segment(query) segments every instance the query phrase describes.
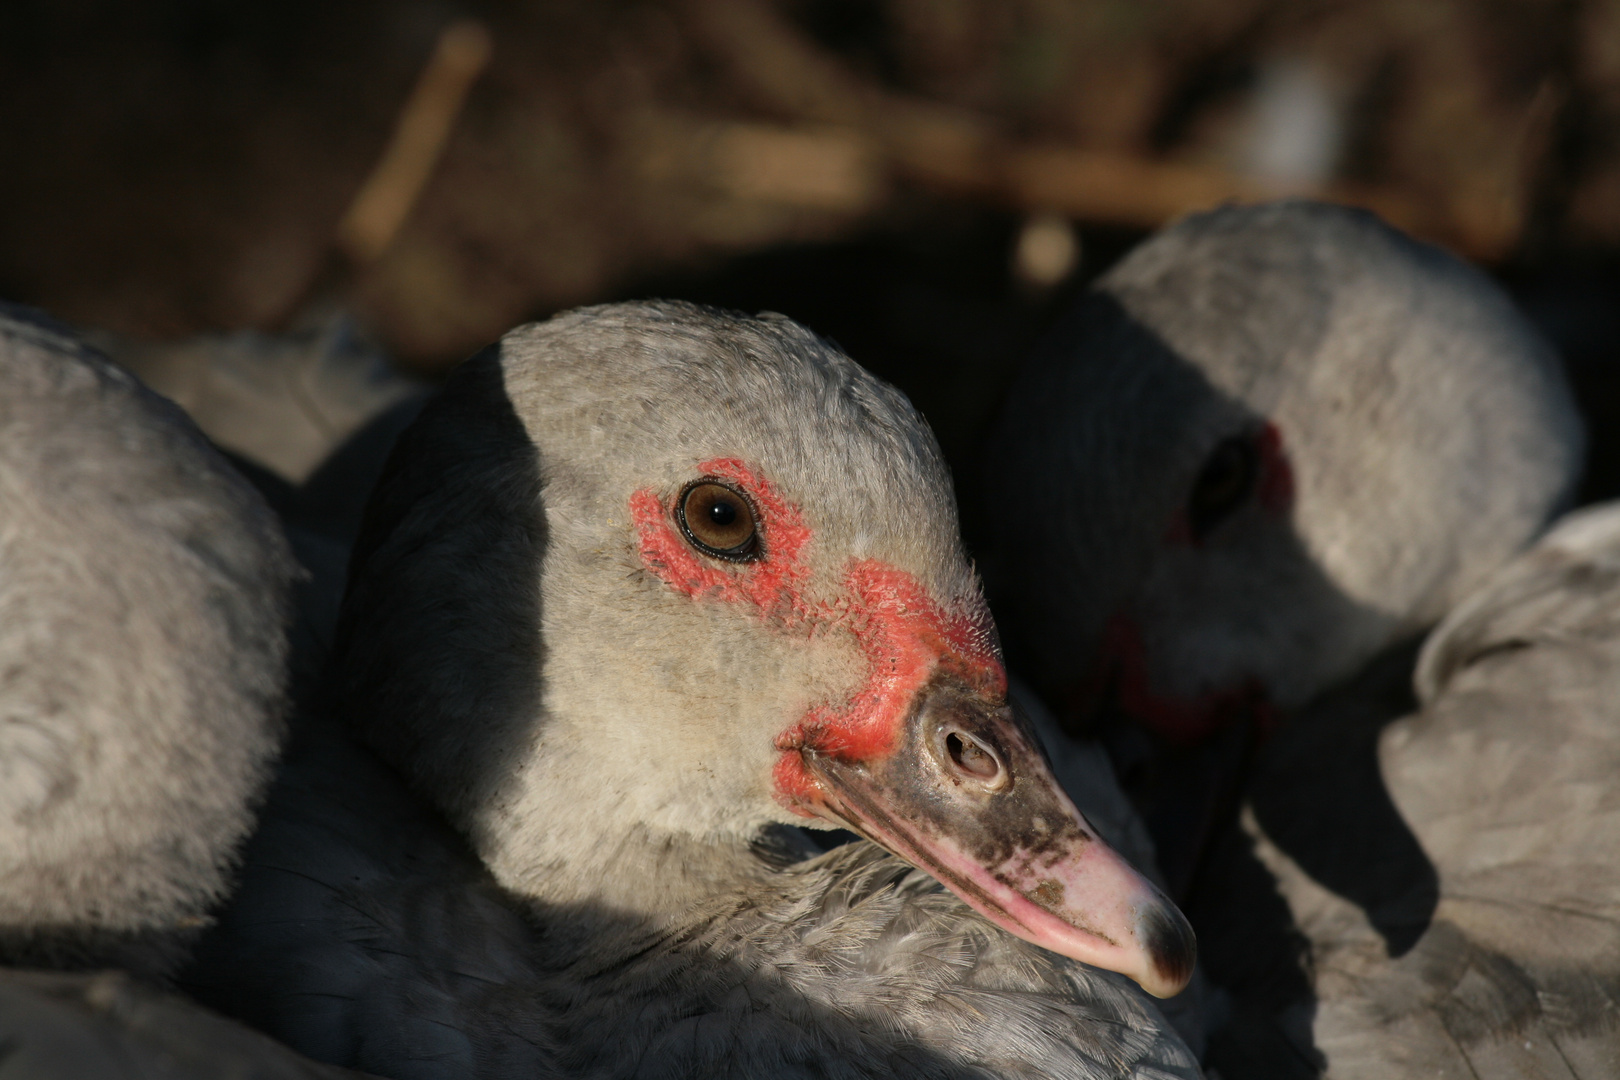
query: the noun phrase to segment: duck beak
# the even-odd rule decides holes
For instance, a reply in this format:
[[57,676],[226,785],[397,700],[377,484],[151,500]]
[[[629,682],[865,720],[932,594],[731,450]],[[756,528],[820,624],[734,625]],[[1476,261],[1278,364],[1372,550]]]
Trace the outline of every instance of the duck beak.
[[798,751],[822,791],[818,812],[923,868],[985,917],[1024,940],[1077,960],[1126,975],[1158,998],[1176,995],[1190,980],[1196,953],[1194,934],[1178,908],[1102,841],[1059,786],[1029,726],[1006,706],[949,679],[936,681],[919,694],[896,747],[880,757],[856,760],[804,746]]

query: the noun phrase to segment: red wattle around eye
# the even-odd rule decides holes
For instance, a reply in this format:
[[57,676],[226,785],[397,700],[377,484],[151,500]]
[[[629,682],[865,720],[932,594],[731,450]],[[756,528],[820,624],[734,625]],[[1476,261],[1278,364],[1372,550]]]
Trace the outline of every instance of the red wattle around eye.
[[819,752],[860,759],[885,753],[896,745],[914,698],[937,673],[946,672],[989,695],[1005,694],[1006,681],[987,611],[980,600],[964,611],[951,611],[941,606],[911,574],[877,560],[853,560],[845,568],[842,597],[813,603],[803,593],[810,574],[803,557],[813,537],[798,508],[781,497],[763,476],[736,459],[716,459],[698,464],[704,475],[736,484],[757,506],[764,553],[757,561],[727,565],[700,555],[678,534],[673,510],[651,488],[635,492],[630,507],[643,563],[672,589],[695,600],[747,605],[759,615],[780,619],[783,629],[797,634],[820,627],[843,626],[854,637],[866,659],[866,676],[847,701],[818,705],[776,740],[783,753],[774,777],[779,799],[799,813],[820,788],[798,762],[800,748],[812,746]]

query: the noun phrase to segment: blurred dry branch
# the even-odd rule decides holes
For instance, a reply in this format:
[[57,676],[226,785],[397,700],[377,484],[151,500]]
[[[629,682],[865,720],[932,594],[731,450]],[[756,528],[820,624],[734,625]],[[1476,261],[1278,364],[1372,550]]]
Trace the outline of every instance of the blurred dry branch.
[[458,356],[523,318],[611,295],[643,276],[776,245],[825,242],[918,220],[919,207],[947,207],[1140,230],[1218,202],[1306,194],[1370,207],[1405,228],[1487,262],[1582,246],[1620,247],[1620,0],[1304,0],[560,0],[342,0],[288,0],[274,10],[231,0],[151,0],[136,11],[109,0],[16,0],[0,16],[0,292],[128,333],[156,335],[276,324],[332,279],[334,255],[351,269],[335,283],[391,347],[430,365]]
[[451,23],[440,32],[436,46],[398,118],[393,135],[376,167],[362,186],[337,227],[338,244],[356,263],[369,263],[390,246],[440,158],[470,90],[488,63],[492,42],[488,29],[480,21],[465,19]]
[[719,196],[743,202],[769,204],[842,214],[869,211],[888,193],[878,147],[857,130],[836,128],[797,127],[666,115],[649,124],[640,168],[648,181],[708,184]]
[[[1247,202],[1294,194],[1368,207],[1410,231],[1486,261],[1504,258],[1517,242],[1521,221],[1511,198],[1469,201],[1463,196],[1437,205],[1391,185],[1290,183],[1249,176],[1218,166],[1154,159],[1144,155],[1014,139],[1000,133],[993,118],[890,92],[852,75],[813,47],[763,0],[688,0],[685,8],[700,41],[718,55],[756,99],[802,121],[850,124],[852,137],[867,140],[866,158],[884,161],[901,178],[954,195],[990,199],[1022,211],[1059,213],[1084,221],[1153,228],[1180,214],[1230,201]],[[754,166],[767,176],[787,173],[767,165]]]
[[1286,196],[1304,196],[1368,208],[1412,233],[1449,246],[1473,258],[1493,262],[1509,253],[1517,239],[1519,223],[1509,206],[1477,212],[1462,206],[1431,206],[1397,187],[1347,184],[1313,185],[1284,183],[1249,177],[1219,168],[1060,147],[1029,147],[1010,150],[1000,171],[1001,189],[1010,203],[1026,208],[1060,212],[1077,219],[1152,228],[1182,214],[1226,202],[1255,202]]
[[[994,94],[954,92],[975,78],[884,77],[816,39],[801,18],[807,4],[769,0],[677,0],[637,5],[611,29],[591,73],[574,88],[590,103],[545,106],[551,127],[520,134],[512,113],[485,121],[483,156],[519,137],[568,144],[566,176],[525,155],[538,169],[525,191],[551,183],[546,200],[559,207],[579,198],[566,226],[510,211],[524,225],[492,235],[474,221],[503,215],[466,206],[474,191],[487,201],[493,182],[461,176],[460,210],[417,233],[392,264],[385,260],[362,289],[371,313],[413,353],[449,353],[534,310],[590,299],[635,270],[764,245],[835,236],[884,219],[919,193],[1037,216],[1056,214],[1083,223],[1149,229],[1186,211],[1295,193],[1365,206],[1411,231],[1486,262],[1506,259],[1520,247],[1537,181],[1545,174],[1568,97],[1541,67],[1530,90],[1479,86],[1477,61],[1455,32],[1437,39],[1443,87],[1420,67],[1399,78],[1436,87],[1403,114],[1343,85],[1375,84],[1428,36],[1466,27],[1467,5],[1447,4],[1451,21],[1406,17],[1391,0],[1363,0],[1348,33],[1342,4],[1288,17],[1254,0],[1247,15],[1215,15],[1203,0],[1164,0],[1124,30],[1118,53],[1151,74],[1142,78],[1093,49],[1082,60],[1108,69],[1120,90],[1094,80],[1074,93],[1093,96],[1088,117],[1124,101],[1132,123],[1117,119],[1104,139],[1096,127],[1020,117]],[[1328,149],[1321,169],[1278,173],[1244,160],[1256,122],[1232,101],[1261,114],[1267,109],[1266,57],[1276,53],[1319,85],[1330,128],[1346,110],[1379,113],[1384,149],[1356,147],[1354,131]],[[881,8],[898,38],[905,24],[935,34],[951,10],[971,16],[960,40],[995,39],[999,8],[970,0],[930,4],[891,0]],[[1244,48],[1259,66],[1248,91],[1199,101],[1175,80]],[[1475,142],[1452,166],[1438,169],[1394,142],[1411,129],[1432,133],[1449,126]],[[1154,44],[1188,11],[1207,39],[1166,60]],[[1048,8],[1012,3],[1031,19]],[[966,72],[996,62],[967,56]],[[1438,118],[1421,115],[1429,100],[1439,102]],[[1064,27],[1036,22],[1036,32],[1054,34]],[[506,267],[502,280],[490,280],[489,265]],[[537,229],[527,252],[516,238]]]

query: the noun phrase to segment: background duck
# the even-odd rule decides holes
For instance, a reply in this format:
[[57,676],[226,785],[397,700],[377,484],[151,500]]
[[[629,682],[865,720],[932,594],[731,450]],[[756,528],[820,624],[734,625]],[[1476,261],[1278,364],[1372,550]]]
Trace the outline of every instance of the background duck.
[[[1315,978],[1314,1043],[1329,1076],[1610,1077],[1620,1070],[1620,871],[1613,854],[1620,827],[1620,715],[1620,506],[1609,504],[1572,514],[1468,597],[1425,640],[1415,676],[1421,707],[1391,724],[1375,739],[1381,786],[1358,793],[1368,774],[1328,777],[1323,761],[1359,757],[1369,729],[1347,702],[1282,732],[1262,757],[1252,796],[1278,840],[1262,835],[1257,847],[1310,946]],[[1408,859],[1381,857],[1343,818],[1383,797],[1385,792],[1435,864],[1439,888]],[[1321,866],[1337,866],[1364,879],[1359,889],[1345,889]],[[1380,903],[1357,903],[1371,891]]]
[[1011,394],[991,453],[990,490],[997,494],[997,548],[988,573],[1013,656],[1054,704],[1071,738],[1101,737],[1149,823],[1171,888],[1199,926],[1212,979],[1236,996],[1222,1069],[1311,1070],[1309,991],[1306,942],[1236,822],[1245,777],[1266,734],[1352,714],[1356,732],[1324,756],[1294,755],[1290,765],[1315,777],[1307,795],[1326,805],[1338,790],[1360,798],[1338,820],[1359,832],[1361,847],[1428,879],[1427,905],[1389,894],[1335,843],[1310,848],[1273,803],[1254,803],[1260,825],[1296,840],[1288,850],[1324,882],[1376,910],[1395,950],[1410,948],[1434,908],[1439,881],[1424,848],[1377,782],[1376,731],[1414,706],[1408,685],[1418,637],[1542,529],[1571,496],[1584,438],[1555,356],[1483,274],[1356,211],[1297,201],[1219,210],[1185,219],[1144,244],[1097,282],[1032,359]]
[[273,514],[176,409],[41,317],[9,307],[0,312],[0,746],[0,956],[13,963],[126,966],[148,975],[164,975],[225,892],[236,849],[248,832],[283,732],[286,592],[294,569]]
[[0,1007],[0,1073],[31,1077],[336,1077],[357,1075],[307,1061],[250,1030],[150,985],[174,971],[230,886],[239,845],[250,828],[283,733],[287,592],[295,568],[271,511],[175,408],[38,313],[0,305],[0,964]]

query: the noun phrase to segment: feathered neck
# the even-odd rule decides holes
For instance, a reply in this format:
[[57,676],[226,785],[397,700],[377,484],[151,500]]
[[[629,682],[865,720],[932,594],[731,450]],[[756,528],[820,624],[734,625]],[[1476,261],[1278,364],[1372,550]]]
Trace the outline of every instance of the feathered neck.
[[740,904],[756,907],[763,903],[796,904],[795,893],[816,885],[803,866],[821,852],[800,830],[772,825],[747,838],[720,836],[702,838],[657,832],[642,826],[628,830],[609,844],[596,846],[589,859],[550,862],[523,889],[521,897],[546,926],[554,958],[565,965],[587,954],[594,965],[612,964],[618,951],[604,944],[619,938],[627,954],[639,951],[638,940],[695,932]]
[[844,1076],[982,1077],[1017,1061],[1033,1075],[1065,1075],[1087,1080],[1124,1076],[1195,1076],[1193,1060],[1145,998],[1123,977],[1087,968],[1026,944],[978,917],[929,876],[865,840],[782,867],[770,864],[796,848],[769,836],[748,855],[761,877],[746,887],[717,892],[665,920],[595,918],[589,938],[557,950],[558,919],[579,928],[578,912],[552,911],[547,918],[547,964],[558,963],[548,987],[558,992],[557,1035],[564,1070],[572,1075],[747,1076],[819,1074],[835,1061]]

